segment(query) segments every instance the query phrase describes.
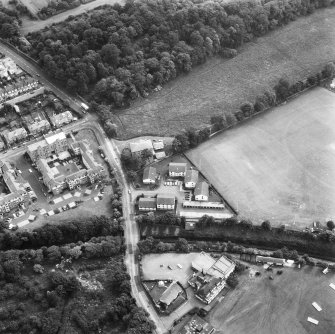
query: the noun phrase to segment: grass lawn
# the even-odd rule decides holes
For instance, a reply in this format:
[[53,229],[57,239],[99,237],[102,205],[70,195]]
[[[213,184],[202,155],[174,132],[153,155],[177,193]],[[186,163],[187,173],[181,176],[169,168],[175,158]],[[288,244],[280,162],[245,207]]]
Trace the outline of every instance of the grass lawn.
[[301,227],[311,224],[313,220],[324,221],[335,218],[335,131],[333,125],[335,121],[335,94],[323,88],[316,88],[287,103],[268,112],[258,116],[235,128],[213,138],[186,154],[190,159],[204,174],[207,178],[230,203],[239,210],[240,215],[247,217],[258,223],[265,219],[269,219],[273,224],[280,224],[285,223]]
[[[335,291],[328,286],[331,282],[335,283],[335,274],[322,275],[320,268],[305,267],[301,269],[284,268],[281,277],[273,271],[274,280],[269,280],[269,274],[260,267],[256,267],[263,274],[259,277],[249,278],[247,274],[241,277],[241,284],[227,295],[212,311],[208,317],[208,322],[222,333],[277,334],[287,333],[294,334],[327,334],[334,333],[335,327]],[[307,317],[311,317],[319,321],[319,326],[307,322]],[[323,310],[319,313],[311,304],[316,301]]]
[[198,128],[210,122],[210,116],[237,109],[241,104],[247,100],[253,101],[257,95],[274,86],[281,77],[286,76],[293,81],[307,77],[311,73],[318,71],[329,61],[334,60],[335,46],[335,7],[321,10],[307,17],[300,18],[286,26],[245,45],[236,58],[230,60],[218,58],[211,59],[205,64],[195,69],[187,75],[183,76],[164,86],[163,90],[154,94],[146,99],[138,100],[131,108],[119,112],[119,117],[123,125],[124,137],[152,134],[169,135],[177,133],[192,126]]

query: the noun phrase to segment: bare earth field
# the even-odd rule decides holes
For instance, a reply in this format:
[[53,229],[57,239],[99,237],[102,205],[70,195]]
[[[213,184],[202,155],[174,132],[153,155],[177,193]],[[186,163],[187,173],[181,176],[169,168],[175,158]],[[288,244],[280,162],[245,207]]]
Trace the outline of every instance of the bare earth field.
[[221,134],[202,144],[197,148],[188,152],[187,156],[203,173],[206,177],[228,201],[239,211],[240,215],[247,217],[258,223],[265,219],[269,219],[274,224],[288,224],[302,227],[311,224],[313,220],[323,221],[335,218],[335,94],[323,88],[316,88],[283,105],[250,120],[233,129]]
[[319,70],[330,60],[334,60],[335,48],[335,7],[318,11],[312,15],[297,20],[288,25],[250,43],[247,43],[236,58],[228,60],[218,58],[212,59],[205,64],[193,70],[190,74],[183,76],[164,86],[163,90],[154,94],[148,98],[137,101],[132,108],[119,112],[119,116],[124,128],[124,137],[150,134],[169,135],[174,134],[192,126],[198,128],[209,122],[210,116],[227,111],[233,111],[247,100],[253,101],[257,95],[274,86],[280,77],[285,75],[292,80],[300,79]]
[[[106,4],[112,5],[116,3],[122,4],[125,0],[95,0],[86,4],[79,5],[80,6],[61,13],[44,20],[33,21],[26,17],[22,19],[22,23],[21,32],[24,36],[30,32],[38,31],[47,27],[54,23],[57,23],[65,20],[71,15],[75,16],[83,13],[89,10],[91,10],[99,6]],[[26,3],[31,3],[30,7],[26,4],[28,8],[32,7],[33,13],[37,13],[38,10],[47,5],[41,6],[34,12],[33,7],[40,2],[43,3],[47,3],[49,0],[20,0]]]
[[[241,285],[227,295],[212,311],[209,316],[210,323],[222,333],[251,334],[281,334],[285,333],[296,334],[329,334],[335,332],[335,291],[328,286],[331,282],[335,283],[335,274],[322,275],[320,268],[305,267],[301,270],[297,269],[285,268],[281,277],[273,273],[274,281],[268,279],[269,275],[261,269],[262,274],[260,278],[246,278]],[[308,316],[320,321],[317,326],[306,321]],[[321,306],[322,311],[318,312],[311,304],[315,301]]]

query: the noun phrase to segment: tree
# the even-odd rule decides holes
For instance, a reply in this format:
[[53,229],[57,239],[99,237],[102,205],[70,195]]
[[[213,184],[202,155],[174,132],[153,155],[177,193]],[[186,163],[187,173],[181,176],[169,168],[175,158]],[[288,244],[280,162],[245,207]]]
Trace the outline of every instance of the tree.
[[247,117],[248,117],[253,113],[254,109],[253,105],[249,102],[244,102],[246,103],[242,104],[240,108],[243,113],[244,116]]
[[282,101],[286,99],[289,95],[290,84],[289,83],[287,79],[281,78],[278,83],[274,88],[277,100]]
[[335,73],[335,64],[333,62],[329,62],[331,63],[326,64],[322,72],[323,77],[328,78],[333,78],[333,77]]
[[265,221],[263,221],[261,225],[262,229],[267,231],[271,230],[271,223],[267,220]]
[[33,268],[34,272],[41,274],[43,274],[44,270],[44,267],[43,266],[39,264],[35,264]]
[[182,153],[186,151],[189,147],[190,145],[189,140],[186,134],[178,134],[173,141],[172,146],[174,152],[177,153]]
[[335,227],[335,223],[332,221],[328,221],[327,224],[327,226],[329,230],[333,230]]
[[239,283],[238,277],[236,273],[234,272],[230,274],[226,281],[227,281],[227,283],[230,287],[235,288]]
[[183,253],[188,253],[189,251],[189,246],[187,240],[183,238],[180,238],[176,241],[175,246],[176,251],[185,252]]

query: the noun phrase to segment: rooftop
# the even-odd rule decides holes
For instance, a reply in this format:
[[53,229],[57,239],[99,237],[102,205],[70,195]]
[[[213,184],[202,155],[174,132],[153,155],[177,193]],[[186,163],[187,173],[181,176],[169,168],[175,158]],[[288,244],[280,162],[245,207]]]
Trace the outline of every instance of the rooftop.
[[175,196],[167,194],[158,194],[157,197],[157,205],[174,205],[175,203]]
[[196,184],[196,187],[194,191],[194,195],[196,196],[200,195],[209,197],[209,185],[205,182],[204,181]]
[[139,200],[139,207],[148,208],[156,208],[157,203],[157,199],[155,198],[146,198],[141,197]]
[[214,333],[214,327],[213,327],[208,323],[197,315],[195,314],[185,323],[184,323],[183,327],[176,331],[173,331],[173,334],[210,334]]
[[143,172],[143,180],[148,179],[155,180],[157,176],[157,173],[156,168],[149,166],[145,168]]
[[169,172],[179,173],[181,172],[185,172],[187,167],[187,164],[185,163],[175,163],[171,162],[170,164],[169,162]]
[[183,291],[180,285],[175,281],[173,281],[170,285],[163,293],[160,299],[160,302],[166,304],[166,305],[170,305],[178,296]]
[[153,149],[152,141],[147,139],[143,139],[135,142],[131,142],[130,145],[130,149],[132,153],[140,152],[146,149],[152,151]]
[[191,169],[189,170],[187,170],[185,176],[185,183],[190,182],[192,182],[197,183],[198,181],[199,172],[197,170]]

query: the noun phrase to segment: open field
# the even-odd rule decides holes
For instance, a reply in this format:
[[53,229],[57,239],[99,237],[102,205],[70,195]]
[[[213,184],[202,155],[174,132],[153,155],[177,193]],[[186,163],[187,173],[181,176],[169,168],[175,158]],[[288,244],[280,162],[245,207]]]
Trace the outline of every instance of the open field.
[[[86,4],[80,5],[80,6],[61,13],[51,17],[45,20],[41,20],[33,21],[26,17],[22,19],[22,23],[21,32],[23,35],[36,31],[43,29],[48,26],[52,24],[57,23],[63,21],[72,15],[75,16],[83,13],[89,10],[91,10],[99,6],[107,4],[112,5],[116,3],[122,4],[125,0],[95,0]],[[49,0],[20,0],[23,2],[31,3],[31,7],[27,5],[28,8],[34,8],[35,4],[40,2],[43,3],[47,3]],[[37,10],[31,12],[36,13],[40,9],[47,5],[45,4],[44,6],[40,6]]]
[[253,101],[257,95],[274,86],[282,76],[286,76],[293,81],[305,77],[310,73],[318,72],[329,60],[334,60],[335,48],[335,7],[320,10],[309,16],[300,18],[286,26],[244,45],[236,58],[230,60],[217,58],[212,59],[205,64],[195,69],[187,75],[178,78],[165,86],[162,91],[155,93],[148,98],[137,101],[132,107],[119,112],[119,116],[124,128],[124,137],[150,134],[169,135],[174,134],[192,126],[198,128],[209,123],[211,115],[219,114],[225,111],[233,111],[247,100]]
[[20,0],[21,3],[26,6],[31,13],[36,14],[38,13],[38,11],[47,6],[50,4],[51,0]]
[[240,215],[247,217],[258,223],[265,219],[269,219],[272,223],[293,225],[300,227],[311,224],[314,219],[323,221],[335,218],[335,131],[333,125],[335,121],[335,94],[323,88],[316,88],[306,93],[286,104],[256,117],[235,128],[218,135],[187,154],[191,161],[201,170],[206,177],[228,201],[239,211]]
[[[305,267],[301,270],[297,269],[285,268],[281,277],[273,273],[274,280],[269,280],[269,275],[261,269],[262,276],[251,278],[245,276],[241,278],[241,285],[227,295],[212,311],[208,317],[211,324],[222,333],[279,334],[283,333],[298,334],[329,334],[335,332],[335,292],[328,285],[335,282],[335,274],[322,275],[320,268]],[[307,322],[307,316],[319,320],[318,326]],[[322,311],[318,312],[311,304],[315,301],[321,306]]]

